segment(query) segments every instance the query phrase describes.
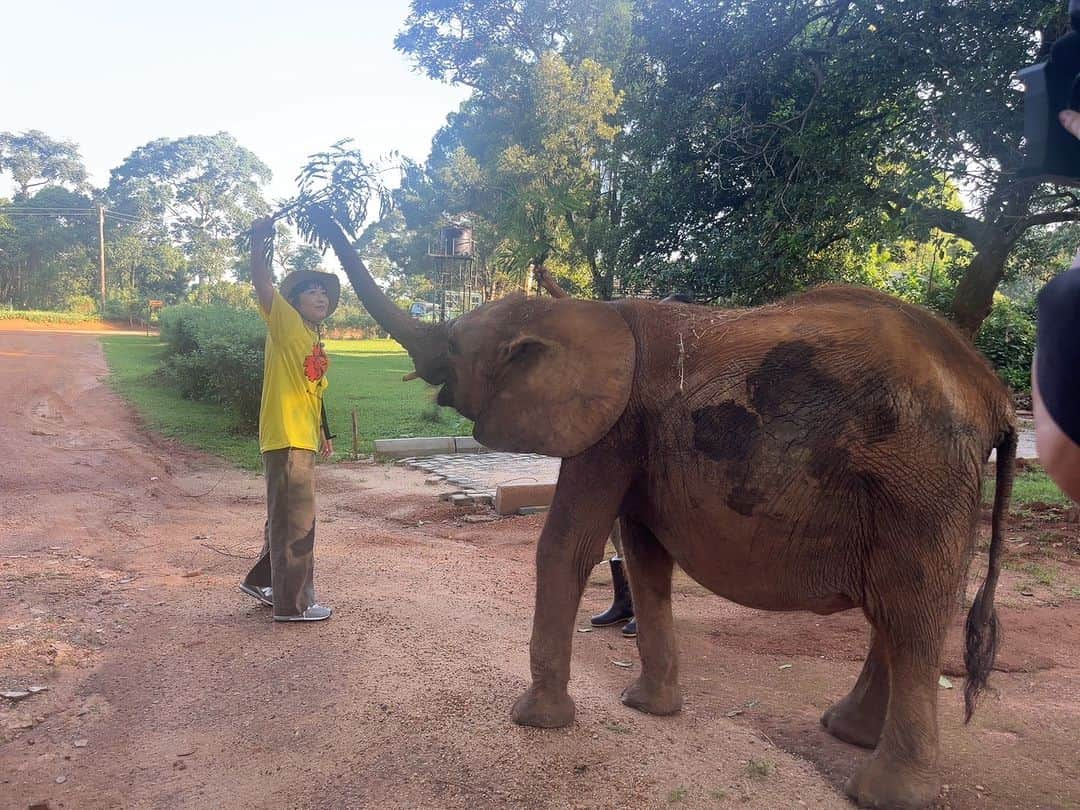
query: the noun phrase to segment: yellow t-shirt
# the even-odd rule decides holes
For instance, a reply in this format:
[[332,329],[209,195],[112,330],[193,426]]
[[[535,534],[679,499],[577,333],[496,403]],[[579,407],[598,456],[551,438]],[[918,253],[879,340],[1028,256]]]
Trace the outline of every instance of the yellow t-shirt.
[[260,451],[266,452],[290,447],[318,451],[320,443],[320,413],[323,393],[328,384],[325,374],[315,382],[307,378],[304,360],[311,355],[319,336],[307,326],[302,317],[276,289],[270,313],[266,313],[259,305],[259,313],[268,326],[265,348],[264,372],[259,423]]

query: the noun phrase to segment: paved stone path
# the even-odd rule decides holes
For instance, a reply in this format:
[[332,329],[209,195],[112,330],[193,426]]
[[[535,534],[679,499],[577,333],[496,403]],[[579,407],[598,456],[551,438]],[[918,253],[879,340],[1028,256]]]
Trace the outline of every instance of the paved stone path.
[[499,485],[507,484],[556,483],[560,467],[560,459],[532,454],[523,454],[495,452],[486,453],[442,455],[402,459],[397,463],[429,473],[431,479],[438,479],[466,496],[458,502],[491,502]]

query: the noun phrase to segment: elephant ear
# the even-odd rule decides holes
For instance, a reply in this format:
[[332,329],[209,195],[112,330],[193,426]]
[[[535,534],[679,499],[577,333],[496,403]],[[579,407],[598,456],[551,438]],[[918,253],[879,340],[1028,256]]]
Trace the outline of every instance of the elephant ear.
[[567,299],[532,299],[523,313],[518,333],[497,347],[492,378],[493,392],[475,421],[474,437],[492,449],[566,457],[575,456],[600,440],[620,418],[628,402],[633,380],[636,350],[634,337],[625,320],[611,304]]

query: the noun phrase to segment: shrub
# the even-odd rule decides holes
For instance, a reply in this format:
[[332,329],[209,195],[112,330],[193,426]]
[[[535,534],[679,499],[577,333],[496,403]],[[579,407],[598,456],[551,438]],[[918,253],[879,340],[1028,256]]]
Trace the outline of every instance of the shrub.
[[997,295],[990,314],[983,323],[975,342],[980,351],[989,359],[1005,383],[1015,391],[1023,393],[1030,391],[1030,370],[1035,345],[1036,325],[1033,315],[1018,303],[1002,295]]
[[324,323],[324,331],[327,336],[337,338],[356,338],[360,339],[385,337],[386,333],[368,313],[365,309],[356,304],[342,302],[338,308]]
[[123,291],[107,298],[102,316],[105,321],[126,321],[132,326],[144,323],[146,315],[146,302],[140,302],[132,291]]
[[167,357],[162,370],[165,377],[183,397],[217,403],[229,408],[238,431],[252,432],[257,428],[261,394],[265,336],[265,326],[254,310],[234,308],[222,305],[198,306],[189,304],[165,308],[161,313],[161,334],[167,346]]
[[85,316],[91,316],[96,314],[98,309],[98,302],[93,297],[83,294],[77,294],[69,297],[66,302],[65,309],[72,313]]

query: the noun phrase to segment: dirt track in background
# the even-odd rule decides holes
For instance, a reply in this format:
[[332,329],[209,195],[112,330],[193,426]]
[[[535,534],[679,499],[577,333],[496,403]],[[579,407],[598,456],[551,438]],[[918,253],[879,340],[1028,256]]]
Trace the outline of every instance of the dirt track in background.
[[[638,669],[636,647],[612,629],[576,635],[571,690],[579,706],[575,725],[555,732],[514,727],[509,705],[527,683],[535,542],[544,516],[472,524],[437,498],[420,473],[358,464],[320,468],[316,581],[321,599],[338,611],[330,623],[280,626],[235,587],[261,542],[262,481],[143,432],[124,404],[101,383],[106,368],[95,337],[0,330],[0,439],[7,455],[0,467],[0,690],[41,684],[49,689],[16,703],[0,699],[0,807],[110,807],[847,807],[841,783],[866,753],[824,735],[817,717],[855,681],[868,636],[857,612],[828,617],[751,611],[720,600],[678,574],[675,601],[686,708],[677,718],[653,718],[623,707],[616,698]],[[999,590],[1005,641],[988,695],[970,726],[962,726],[961,677],[940,695],[946,808],[1042,808],[1080,806],[1080,625],[1076,525],[1045,521],[1009,532],[1012,565]],[[599,567],[582,602],[579,627],[610,599],[606,571]],[[960,672],[955,629],[946,670]],[[1030,583],[1033,560],[1052,575]],[[973,565],[973,581],[986,569],[981,555]]]

